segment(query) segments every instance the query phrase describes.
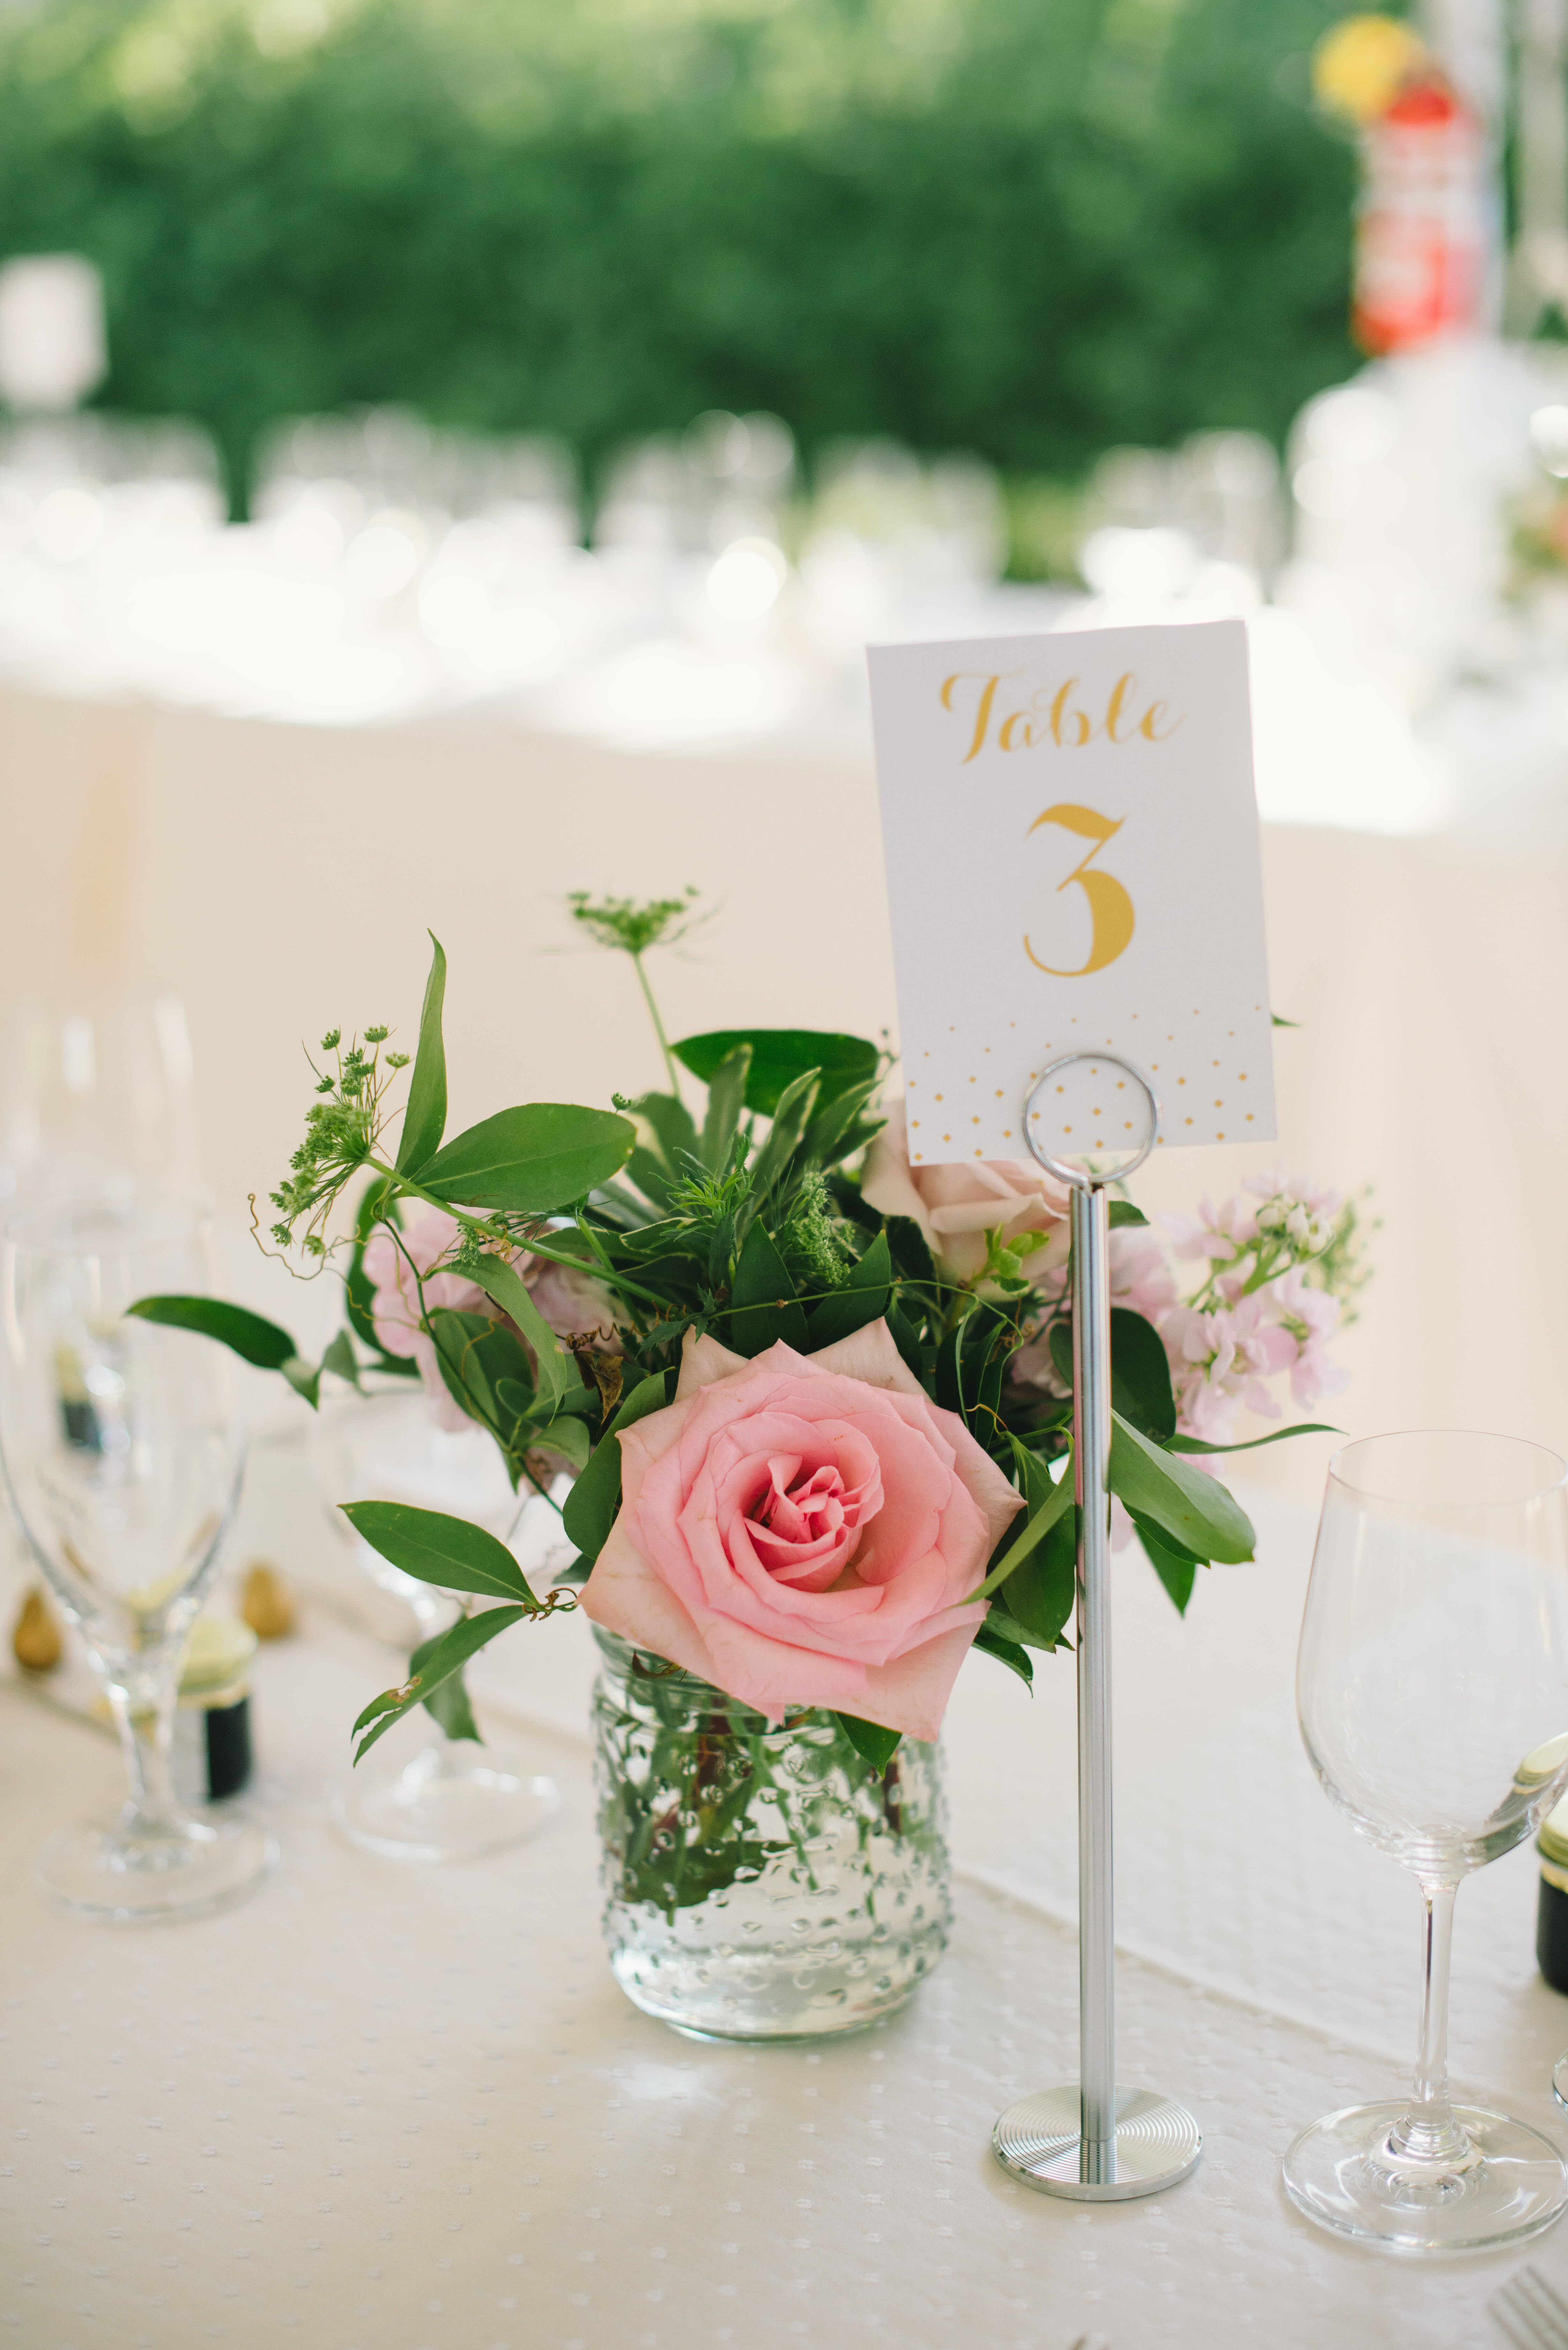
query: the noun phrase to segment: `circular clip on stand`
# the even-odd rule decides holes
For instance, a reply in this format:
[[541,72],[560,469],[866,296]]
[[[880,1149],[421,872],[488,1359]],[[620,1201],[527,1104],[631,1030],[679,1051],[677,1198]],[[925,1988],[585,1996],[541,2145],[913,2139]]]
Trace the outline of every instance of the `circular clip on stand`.
[[[1032,1156],[1052,1177],[1071,1188],[1074,1479],[1077,1529],[1076,1600],[1078,1774],[1080,2071],[1079,2083],[1040,2091],[1012,2106],[994,2126],[992,2148],[1006,2170],[1033,2189],[1087,2202],[1137,2199],[1172,2187],[1191,2174],[1200,2157],[1202,2135],[1185,2107],[1157,2092],[1117,2086],[1116,2076],[1109,1576],[1110,1336],[1107,1183],[1126,1176],[1147,1159],[1159,1134],[1159,1102],[1146,1075],[1118,1055],[1076,1052],[1047,1066],[1024,1103],[1024,1132]],[[1140,1149],[1109,1176],[1062,1163],[1036,1146],[1033,1129],[1036,1102],[1047,1083],[1076,1063],[1107,1064],[1123,1069],[1147,1098],[1150,1128]]]

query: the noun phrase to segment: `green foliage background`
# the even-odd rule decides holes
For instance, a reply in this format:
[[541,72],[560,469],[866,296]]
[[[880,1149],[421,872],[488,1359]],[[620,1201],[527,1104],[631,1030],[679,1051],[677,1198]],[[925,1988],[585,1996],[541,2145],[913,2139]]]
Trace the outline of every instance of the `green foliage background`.
[[588,455],[715,406],[777,410],[810,448],[835,435],[889,432],[925,449],[972,447],[1010,470],[1070,475],[1110,442],[1168,443],[1195,427],[1251,425],[1278,436],[1303,399],[1354,363],[1345,328],[1352,157],[1308,112],[1306,57],[1334,0],[47,0],[0,25],[0,253],[82,250],[107,273],[113,363],[104,405],[208,421],[241,488],[255,436],[274,416],[397,398],[449,424],[561,432]]

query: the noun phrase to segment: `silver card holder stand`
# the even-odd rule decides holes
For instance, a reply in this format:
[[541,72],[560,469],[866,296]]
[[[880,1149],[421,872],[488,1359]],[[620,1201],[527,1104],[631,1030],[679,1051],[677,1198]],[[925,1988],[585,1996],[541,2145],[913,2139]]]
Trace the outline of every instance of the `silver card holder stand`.
[[[1158,1140],[1160,1104],[1146,1075],[1117,1055],[1078,1052],[1060,1057],[1044,1069],[1024,1104],[1024,1132],[1033,1158],[1054,1179],[1071,1188],[1074,1474],[1078,1534],[1075,1622],[1077,1657],[1080,2045],[1080,2081],[1036,2093],[1010,2107],[994,2126],[992,2150],[1011,2175],[1041,2192],[1081,2201],[1132,2199],[1168,2189],[1188,2177],[1199,2160],[1202,2135],[1187,2109],[1159,2093],[1117,2086],[1116,2076],[1109,1576],[1110,1284],[1107,1185],[1142,1165]],[[1054,1160],[1035,1144],[1035,1104],[1047,1083],[1079,1062],[1119,1067],[1141,1087],[1148,1104],[1149,1131],[1138,1153],[1107,1177]]]

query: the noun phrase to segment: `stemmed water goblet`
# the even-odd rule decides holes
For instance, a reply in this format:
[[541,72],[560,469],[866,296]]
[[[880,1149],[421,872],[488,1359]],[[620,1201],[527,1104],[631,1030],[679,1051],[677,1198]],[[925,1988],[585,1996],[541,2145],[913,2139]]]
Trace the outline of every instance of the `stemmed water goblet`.
[[[474,1520],[547,1569],[550,1519],[564,1559],[573,1553],[547,1501],[528,1487],[514,1494],[491,1439],[475,1425],[451,1431],[436,1424],[421,1388],[400,1379],[379,1388],[369,1372],[365,1393],[344,1390],[324,1396],[311,1441],[316,1481],[336,1533],[351,1547],[358,1568],[410,1608],[423,1643],[447,1630],[462,1611],[463,1600],[405,1574],[371,1549],[344,1515],[340,1504],[363,1500],[400,1502]],[[462,1685],[447,1683],[441,1721],[421,1710],[422,1742],[410,1756],[401,1727],[355,1771],[332,1806],[336,1823],[352,1842],[384,1857],[431,1861],[473,1859],[527,1838],[541,1830],[559,1809],[559,1794],[547,1773],[514,1752],[477,1741],[452,1708]]]
[[1568,2204],[1568,2167],[1545,2137],[1505,2114],[1450,2100],[1446,2069],[1449,1971],[1454,1896],[1461,1878],[1528,1838],[1568,1783],[1568,1469],[1553,1452],[1515,1439],[1466,1432],[1428,1431],[1377,1437],[1345,1446],[1332,1460],[1303,1624],[1297,1699],[1303,1742],[1324,1791],[1357,1830],[1413,1871],[1424,1898],[1424,1989],[1418,2059],[1412,2095],[1331,2113],[1300,2134],[1283,2160],[1286,2192],[1308,2218],[1345,2234],[1407,2249],[1459,2250],[1507,2242],[1548,2226]]
[[176,1804],[170,1778],[170,1733],[184,1639],[213,1577],[238,1500],[245,1456],[243,1368],[192,1333],[127,1316],[127,1308],[151,1292],[194,1294],[213,1290],[211,1222],[202,1205],[177,1193],[127,1185],[19,1217],[6,1229],[0,1271],[0,1455],[26,1543],[66,1612],[81,1631],[120,1732],[131,1787],[117,1818],[64,1829],[47,1845],[36,1866],[43,1885],[67,1908],[85,1917],[131,1921],[188,1916],[223,1906],[253,1886],[277,1857],[274,1838],[240,1813],[192,1815]]

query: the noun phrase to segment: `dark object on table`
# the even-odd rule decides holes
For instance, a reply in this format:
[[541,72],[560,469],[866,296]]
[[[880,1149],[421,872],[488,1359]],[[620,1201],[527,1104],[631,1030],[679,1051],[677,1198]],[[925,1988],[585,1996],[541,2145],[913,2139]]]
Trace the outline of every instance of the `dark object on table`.
[[255,1631],[234,1617],[202,1617],[193,1627],[185,1655],[171,1738],[171,1768],[177,1795],[185,1804],[223,1800],[239,1794],[249,1781],[253,1765],[248,1673],[258,1643]]
[[1537,1838],[1537,1848],[1542,1857],[1536,1948],[1537,1961],[1543,1977],[1554,1990],[1568,1995],[1568,1803],[1566,1799],[1546,1818]]

